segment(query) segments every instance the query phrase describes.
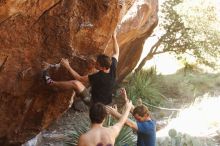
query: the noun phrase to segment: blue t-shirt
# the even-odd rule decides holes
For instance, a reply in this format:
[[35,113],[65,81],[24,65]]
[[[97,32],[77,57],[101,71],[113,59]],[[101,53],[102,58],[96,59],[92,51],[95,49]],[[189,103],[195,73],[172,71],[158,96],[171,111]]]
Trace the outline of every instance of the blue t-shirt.
[[155,146],[156,144],[156,121],[152,120],[148,120],[148,121],[141,122],[137,122],[138,129],[137,134],[138,135],[137,146]]

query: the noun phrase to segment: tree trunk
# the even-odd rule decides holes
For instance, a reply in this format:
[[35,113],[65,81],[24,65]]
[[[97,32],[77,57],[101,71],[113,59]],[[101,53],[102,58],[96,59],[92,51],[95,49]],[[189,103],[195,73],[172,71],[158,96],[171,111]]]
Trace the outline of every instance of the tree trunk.
[[147,61],[153,58],[153,54],[151,53],[149,53],[141,62],[135,70],[135,73],[139,72],[143,67],[146,63]]

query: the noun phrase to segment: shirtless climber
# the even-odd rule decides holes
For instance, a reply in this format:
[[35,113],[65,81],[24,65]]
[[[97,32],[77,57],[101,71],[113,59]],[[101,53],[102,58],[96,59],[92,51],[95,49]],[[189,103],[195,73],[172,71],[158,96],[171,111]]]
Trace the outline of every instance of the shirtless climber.
[[91,121],[91,127],[89,131],[84,134],[80,136],[78,144],[78,146],[114,146],[115,140],[119,134],[123,126],[126,121],[130,111],[132,104],[131,102],[127,101],[126,104],[126,109],[125,111],[117,123],[112,126],[108,127],[103,127],[103,123],[107,115],[106,109],[104,105],[99,103],[93,104],[90,110],[89,116]]

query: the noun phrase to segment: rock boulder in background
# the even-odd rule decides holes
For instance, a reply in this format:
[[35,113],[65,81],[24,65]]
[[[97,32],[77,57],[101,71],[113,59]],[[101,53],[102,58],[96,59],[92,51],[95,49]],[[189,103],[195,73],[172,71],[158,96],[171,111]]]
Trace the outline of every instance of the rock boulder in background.
[[[126,0],[124,1],[114,0],[20,0],[0,0],[0,124],[0,145],[19,145],[23,143],[34,136],[56,119],[66,110],[71,106],[72,95],[72,91],[64,91],[46,86],[41,78],[41,64],[43,60],[52,63],[58,63],[61,58],[69,58],[72,67],[82,75],[86,74],[91,72],[93,67],[92,62],[96,55],[100,53],[112,54],[112,43],[111,36],[118,24],[117,35],[120,48],[120,54],[118,70],[118,80],[121,81],[127,74],[131,72],[136,65],[140,57],[143,47],[144,42],[156,26],[158,19],[157,14],[158,8],[158,4],[156,0]],[[55,80],[68,80],[73,78],[62,67],[60,70],[51,72],[52,76]]]

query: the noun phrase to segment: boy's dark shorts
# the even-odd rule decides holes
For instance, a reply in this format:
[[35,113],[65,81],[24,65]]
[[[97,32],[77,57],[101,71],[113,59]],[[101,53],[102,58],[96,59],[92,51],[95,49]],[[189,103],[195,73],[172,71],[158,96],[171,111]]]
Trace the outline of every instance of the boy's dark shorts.
[[[90,91],[90,88],[85,88],[80,94],[80,96],[84,102],[88,105],[92,105],[93,103]],[[107,105],[111,106],[115,105],[115,103],[113,102]]]
[[80,94],[80,95],[84,102],[89,103],[91,102],[91,97],[90,90],[87,88],[85,88]]

